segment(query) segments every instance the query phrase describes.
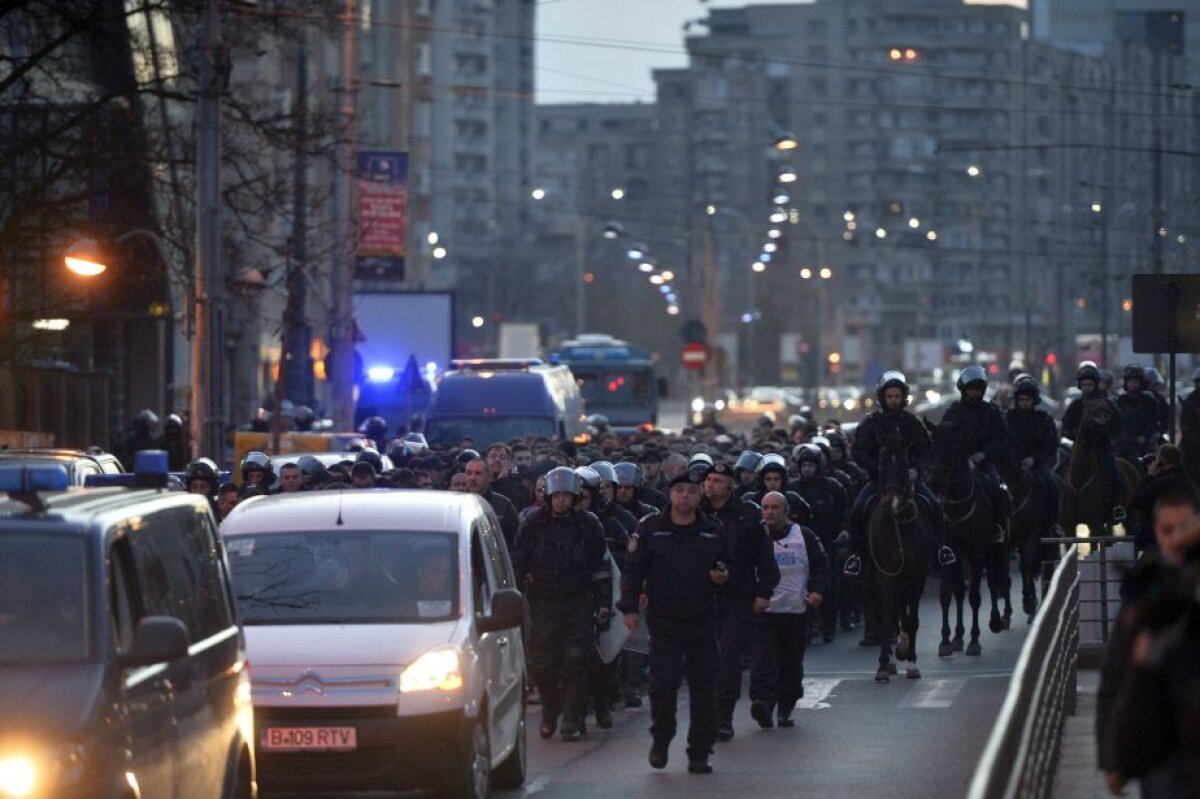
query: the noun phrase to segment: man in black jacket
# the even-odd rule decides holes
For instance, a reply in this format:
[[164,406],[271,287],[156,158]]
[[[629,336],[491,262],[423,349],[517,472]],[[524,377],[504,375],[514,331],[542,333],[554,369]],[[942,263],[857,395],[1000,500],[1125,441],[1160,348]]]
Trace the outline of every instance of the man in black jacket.
[[594,515],[577,507],[582,487],[578,474],[561,466],[546,474],[546,505],[522,523],[511,559],[518,584],[529,600],[531,624],[528,646],[528,665],[530,676],[540,691],[543,711],[540,733],[543,738],[552,737],[562,714],[562,741],[577,742],[584,732],[585,692],[588,656],[594,649],[595,624],[607,624],[611,608],[611,574],[604,561],[605,541],[601,525]]
[[1058,481],[1051,471],[1057,458],[1058,433],[1053,418],[1046,412],[1036,407],[1040,402],[1040,389],[1036,380],[1027,375],[1022,375],[1013,383],[1014,407],[1008,410],[1005,416],[1008,433],[1008,449],[1007,460],[1009,465],[1027,470],[1041,485],[1047,513],[1053,527],[1059,518],[1060,491]]
[[508,498],[492,489],[491,484],[491,469],[483,458],[476,456],[465,463],[464,470],[468,491],[478,494],[489,503],[499,520],[505,540],[510,552],[513,550],[520,522],[516,508]]
[[1008,440],[1004,416],[996,405],[984,398],[988,383],[986,373],[981,366],[973,364],[963,369],[957,382],[961,398],[950,405],[943,418],[943,424],[953,428],[960,444],[985,486],[997,523],[993,543],[1004,543],[1011,514],[1011,497],[997,475],[997,466],[1005,458]]
[[705,477],[702,510],[721,523],[730,553],[737,570],[726,591],[717,596],[717,633],[719,652],[717,688],[718,711],[717,740],[728,741],[734,737],[732,717],[741,692],[743,659],[749,648],[750,630],[755,612],[765,607],[779,576],[769,543],[762,528],[759,508],[755,503],[737,498],[733,467],[724,462],[717,462]]
[[780,580],[766,606],[754,616],[754,662],[750,681],[751,715],[764,729],[774,726],[773,710],[781,727],[794,727],[792,713],[798,700],[803,697],[803,659],[808,638],[808,610],[819,608],[829,588],[829,560],[817,535],[810,530],[789,520],[786,498],[777,491],[763,496],[761,526],[771,542],[773,558],[777,562]]
[[1196,493],[1196,488],[1182,467],[1180,449],[1172,444],[1164,444],[1159,448],[1157,458],[1148,466],[1148,478],[1140,484],[1131,502],[1135,527],[1135,542],[1139,551],[1146,552],[1157,551],[1158,547],[1155,539],[1152,515],[1154,507],[1160,497],[1169,494],[1184,495]]
[[647,615],[651,636],[651,732],[653,740],[648,762],[659,770],[667,765],[669,745],[676,732],[677,695],[685,670],[689,689],[691,718],[688,739],[689,773],[705,774],[713,772],[709,759],[716,736],[716,670],[718,657],[714,613],[714,596],[729,582],[731,554],[719,523],[699,510],[707,467],[695,467],[679,472],[671,482],[668,507],[663,514],[643,518],[631,543],[622,580],[621,610],[628,629],[637,631],[641,596],[647,596]]

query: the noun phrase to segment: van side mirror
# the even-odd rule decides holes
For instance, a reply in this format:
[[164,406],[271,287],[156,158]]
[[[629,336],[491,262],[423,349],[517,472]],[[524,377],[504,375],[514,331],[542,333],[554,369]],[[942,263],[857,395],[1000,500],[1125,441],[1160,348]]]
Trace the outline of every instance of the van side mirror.
[[669,385],[666,377],[657,377],[657,389],[659,398],[669,398]]
[[119,662],[122,667],[129,668],[177,660],[187,655],[190,642],[190,636],[184,623],[175,617],[163,616],[150,616],[142,619],[135,630],[132,643],[129,650],[120,657]]
[[521,627],[525,617],[525,600],[522,594],[514,589],[500,589],[492,595],[492,613],[485,616],[478,616],[476,622],[479,633],[492,632]]

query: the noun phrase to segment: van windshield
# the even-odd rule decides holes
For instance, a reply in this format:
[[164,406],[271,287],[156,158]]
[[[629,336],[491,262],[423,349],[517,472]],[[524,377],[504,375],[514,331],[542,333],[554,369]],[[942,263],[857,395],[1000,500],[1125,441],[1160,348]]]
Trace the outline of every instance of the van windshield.
[[34,534],[0,534],[0,665],[75,662],[87,660],[91,649],[88,598],[89,583],[85,542],[80,537],[42,533]]
[[247,625],[307,624],[422,623],[458,618],[457,535],[441,532],[383,531],[307,531],[303,532],[229,536],[225,541],[242,622]]
[[427,420],[424,431],[429,444],[436,446],[458,446],[464,438],[469,438],[478,446],[485,447],[493,443],[531,436],[552,438],[559,434],[554,420],[546,417],[520,416],[491,417],[440,417]]

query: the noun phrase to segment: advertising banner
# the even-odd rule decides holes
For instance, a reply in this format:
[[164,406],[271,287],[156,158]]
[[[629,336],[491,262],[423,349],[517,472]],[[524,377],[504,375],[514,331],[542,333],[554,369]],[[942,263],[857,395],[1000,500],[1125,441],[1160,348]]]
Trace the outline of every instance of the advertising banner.
[[389,277],[403,279],[407,220],[407,184],[408,154],[403,152],[381,151],[358,152],[357,163],[357,176],[359,221],[358,256],[360,277]]

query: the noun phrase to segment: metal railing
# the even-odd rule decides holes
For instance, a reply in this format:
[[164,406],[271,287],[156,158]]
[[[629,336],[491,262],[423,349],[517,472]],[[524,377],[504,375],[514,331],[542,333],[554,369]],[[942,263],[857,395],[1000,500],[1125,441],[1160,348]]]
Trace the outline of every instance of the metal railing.
[[1029,630],[995,726],[974,773],[968,795],[972,799],[996,799],[1012,797],[1046,797],[1051,793],[1065,716],[1075,712],[1079,617],[1079,547],[1072,545],[1058,563],[1040,609]]
[[[1043,538],[1041,543],[1063,549],[1079,544],[1078,566],[1080,591],[1079,606],[1079,642],[1080,656],[1085,668],[1094,668],[1098,666],[1107,645],[1112,625],[1120,605],[1120,583],[1125,569],[1133,565],[1137,557],[1133,536],[1111,535],[1107,536],[1072,536]],[[1043,596],[1046,592],[1045,577],[1058,563],[1057,559],[1043,563]]]

